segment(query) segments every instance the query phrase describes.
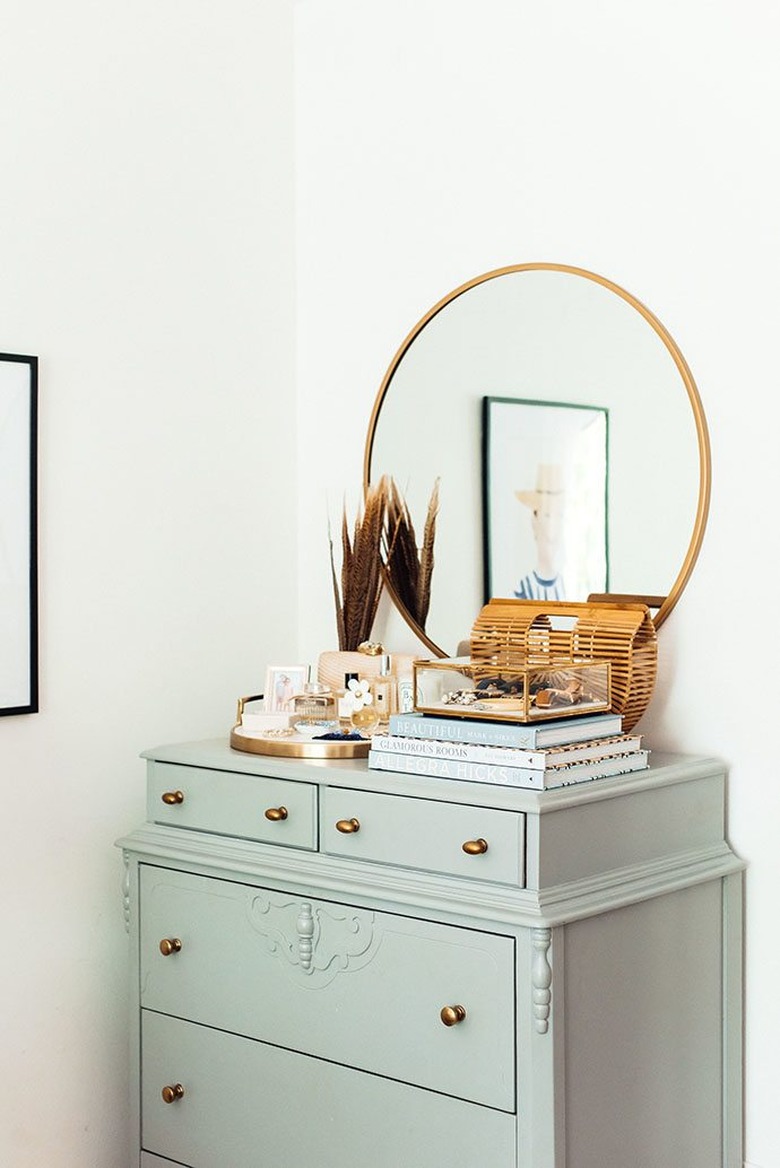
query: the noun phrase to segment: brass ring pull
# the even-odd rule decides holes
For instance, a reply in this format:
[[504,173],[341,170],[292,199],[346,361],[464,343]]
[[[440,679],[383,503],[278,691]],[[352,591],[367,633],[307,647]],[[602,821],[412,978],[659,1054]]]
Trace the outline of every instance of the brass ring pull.
[[360,829],[360,822],[355,817],[347,820],[340,820],[336,822],[336,830],[344,834],[348,834],[357,833]]
[[275,822],[286,820],[288,817],[288,812],[287,808],[283,806],[267,808],[264,813],[266,819],[270,821]]
[[184,1093],[184,1088],[182,1084],[176,1083],[177,1084],[167,1085],[162,1088],[161,1094],[163,1101],[167,1104],[171,1104],[183,1097]]
[[448,1027],[454,1026],[462,1022],[466,1017],[466,1009],[461,1005],[456,1005],[452,1006],[446,1006],[441,1009],[440,1013],[440,1017],[443,1024]]
[[469,855],[478,855],[485,854],[488,850],[488,843],[485,839],[480,837],[474,840],[470,840],[463,843],[462,848],[463,852]]
[[177,805],[184,802],[184,793],[180,790],[164,792],[161,797],[163,802],[168,805]]
[[182,941],[178,938],[164,938],[159,943],[159,951],[165,958],[181,951],[182,947]]

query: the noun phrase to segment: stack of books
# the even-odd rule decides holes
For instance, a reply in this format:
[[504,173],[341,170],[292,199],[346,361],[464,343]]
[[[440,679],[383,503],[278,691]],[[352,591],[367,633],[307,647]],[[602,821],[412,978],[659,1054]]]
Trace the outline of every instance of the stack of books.
[[649,751],[641,748],[641,735],[622,733],[622,716],[608,713],[530,725],[471,719],[452,719],[423,714],[397,714],[390,717],[388,734],[374,734],[368,757],[368,767],[463,781],[515,786],[535,790],[545,790],[648,769]]

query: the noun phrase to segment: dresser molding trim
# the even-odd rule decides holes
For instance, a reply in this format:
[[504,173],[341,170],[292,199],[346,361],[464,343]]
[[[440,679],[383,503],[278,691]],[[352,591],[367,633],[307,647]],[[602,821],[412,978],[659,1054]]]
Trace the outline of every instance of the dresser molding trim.
[[300,893],[315,886],[325,894],[349,895],[356,903],[372,903],[377,899],[453,916],[453,903],[469,917],[489,915],[493,921],[513,926],[551,927],[743,870],[744,864],[723,845],[649,862],[539,892],[474,881],[440,877],[414,869],[393,869],[363,861],[342,861],[326,855],[284,850],[283,874],[280,878],[279,849],[271,845],[211,836],[181,828],[146,825],[118,841],[118,846],[170,868],[185,863],[190,871],[212,874],[240,872],[255,881]]

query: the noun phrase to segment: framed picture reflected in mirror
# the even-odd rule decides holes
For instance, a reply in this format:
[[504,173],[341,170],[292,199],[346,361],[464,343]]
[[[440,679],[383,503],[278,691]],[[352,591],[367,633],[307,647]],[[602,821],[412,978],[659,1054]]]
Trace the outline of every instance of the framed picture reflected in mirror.
[[37,357],[0,353],[0,716],[38,712],[37,511],[37,396],[38,362]]
[[531,600],[584,601],[592,593],[605,593],[609,589],[608,550],[608,485],[609,411],[601,406],[485,396],[482,403],[484,592],[485,604],[493,597],[514,597]]

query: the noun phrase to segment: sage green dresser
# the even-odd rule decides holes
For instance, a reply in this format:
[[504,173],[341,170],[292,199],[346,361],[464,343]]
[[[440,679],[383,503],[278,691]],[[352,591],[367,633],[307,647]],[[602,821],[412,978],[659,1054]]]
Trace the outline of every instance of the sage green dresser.
[[741,1164],[741,864],[724,839],[724,767],[710,758],[654,755],[650,771],[543,792],[367,770],[365,762],[296,762],[237,753],[218,740],[148,751],[148,822],[123,840],[133,993],[134,1165],[152,1168],[468,1168],[738,1168]]

